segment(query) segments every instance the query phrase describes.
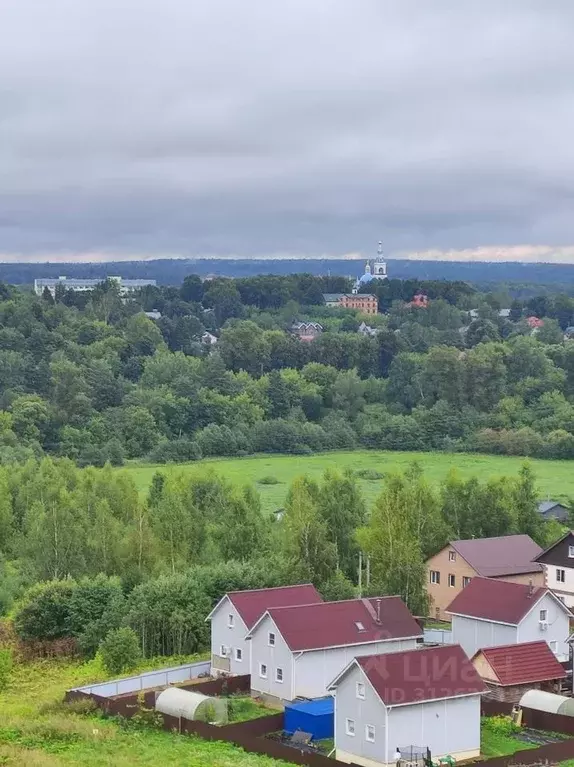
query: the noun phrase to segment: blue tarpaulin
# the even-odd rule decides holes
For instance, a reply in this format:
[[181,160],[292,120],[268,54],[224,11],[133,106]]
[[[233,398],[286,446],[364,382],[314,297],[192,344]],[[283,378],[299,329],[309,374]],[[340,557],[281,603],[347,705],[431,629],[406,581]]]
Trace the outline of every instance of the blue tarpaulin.
[[314,740],[330,739],[334,737],[334,700],[331,696],[315,700],[289,704],[285,708],[284,728],[287,733],[291,734],[298,730],[311,734]]

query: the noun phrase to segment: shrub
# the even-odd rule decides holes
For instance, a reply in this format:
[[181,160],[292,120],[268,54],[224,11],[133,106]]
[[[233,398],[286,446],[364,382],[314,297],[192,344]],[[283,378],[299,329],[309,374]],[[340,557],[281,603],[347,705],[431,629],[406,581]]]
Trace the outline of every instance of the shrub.
[[14,619],[15,630],[20,639],[27,641],[59,639],[70,635],[70,599],[76,584],[71,581],[53,581],[38,584],[30,589],[26,594],[23,602],[17,610]]
[[0,649],[0,690],[5,689],[8,684],[11,674],[13,663],[12,651],[9,649]]
[[257,479],[258,484],[265,485],[273,485],[280,484],[280,482],[275,476],[269,475],[265,475],[267,476],[261,477],[258,481]]
[[520,730],[520,728],[509,716],[494,716],[490,717],[482,717],[482,727],[494,734],[505,736],[510,736]]
[[358,478],[365,480],[369,480],[373,481],[382,479],[385,475],[383,473],[373,469],[365,469],[361,470],[358,470],[353,473]]
[[117,674],[131,669],[135,667],[141,658],[141,652],[138,638],[135,632],[129,627],[122,627],[109,632],[101,643],[100,648],[103,663],[107,671],[112,674]]

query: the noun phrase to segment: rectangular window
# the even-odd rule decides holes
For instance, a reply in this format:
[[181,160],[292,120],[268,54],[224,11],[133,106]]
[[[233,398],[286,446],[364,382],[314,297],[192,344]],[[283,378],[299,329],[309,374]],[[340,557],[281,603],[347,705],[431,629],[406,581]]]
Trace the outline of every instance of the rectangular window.
[[220,648],[220,656],[222,657],[226,657],[227,653],[227,649],[225,645],[221,645]]
[[367,724],[365,727],[365,737],[368,742],[374,743],[375,741],[375,726],[373,725]]
[[283,682],[283,669],[281,668],[276,668],[275,675],[275,681],[281,683]]
[[542,621],[547,621],[547,610],[545,609],[541,609],[539,613],[539,620]]
[[464,588],[469,585],[469,584],[471,581],[471,577],[467,576],[463,576],[462,580],[462,584],[463,588]]
[[573,545],[569,545],[568,550],[568,557],[570,558],[574,558],[574,547]]
[[556,578],[557,582],[564,583],[565,583],[565,570],[563,569],[557,568],[556,573]]
[[275,635],[273,632],[269,632],[268,637],[268,642],[269,646],[275,646]]
[[454,574],[449,574],[448,577],[448,583],[449,587],[455,587],[455,585],[456,579]]
[[549,642],[549,645],[552,652],[556,655],[558,654],[558,642],[555,640]]
[[355,720],[348,718],[347,717],[345,724],[346,734],[349,736],[355,736]]
[[356,697],[359,699],[365,699],[365,686],[362,682],[357,682],[356,685]]
[[235,659],[236,661],[241,662],[242,660],[242,649],[240,648],[236,648],[235,651]]
[[233,628],[234,626],[234,616],[233,614],[229,614],[228,617],[228,626],[229,628]]
[[429,574],[430,579],[430,583],[436,585],[440,584],[440,573],[439,571],[431,570]]
[[264,664],[260,664],[259,671],[259,676],[264,679],[268,678],[267,677],[267,666]]
[[451,562],[455,562],[456,560],[456,552],[454,551],[449,551],[449,561]]

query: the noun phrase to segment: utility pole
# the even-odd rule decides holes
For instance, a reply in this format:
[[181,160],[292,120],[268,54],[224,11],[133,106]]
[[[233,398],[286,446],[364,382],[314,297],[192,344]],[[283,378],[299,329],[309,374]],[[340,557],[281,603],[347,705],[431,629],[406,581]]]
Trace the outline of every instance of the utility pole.
[[370,588],[370,556],[367,557],[366,570],[366,586],[368,592]]
[[358,578],[358,582],[359,598],[362,598],[362,553],[363,552],[359,551],[359,557]]

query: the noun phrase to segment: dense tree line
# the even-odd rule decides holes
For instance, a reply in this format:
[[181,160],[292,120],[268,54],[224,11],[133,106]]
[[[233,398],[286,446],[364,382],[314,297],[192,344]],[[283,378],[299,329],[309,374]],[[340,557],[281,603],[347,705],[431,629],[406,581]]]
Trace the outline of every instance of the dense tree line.
[[[191,274],[179,288],[147,288],[134,298],[123,300],[113,283],[103,283],[89,294],[58,290],[55,302],[47,292],[42,298],[0,284],[0,463],[21,462],[47,453],[68,457],[82,465],[121,465],[126,459],[146,458],[156,462],[189,461],[205,456],[276,452],[302,453],[360,446],[384,449],[443,449],[574,458],[574,343],[563,339],[562,327],[573,321],[574,301],[566,296],[543,296],[512,304],[509,318],[498,313],[507,299],[501,293],[479,294],[464,283],[389,280],[375,287],[386,313],[365,319],[379,332],[366,336],[357,333],[361,316],[347,310],[325,308],[321,293],[350,287],[343,278],[293,275],[205,281]],[[294,319],[317,319],[326,329],[315,341],[305,344],[288,332]],[[421,289],[431,298],[428,308],[412,307],[407,299]],[[534,335],[526,319],[535,313],[546,320]],[[218,336],[215,347],[201,341],[206,330]],[[149,319],[144,311],[159,310],[161,319]]]
[[[146,498],[141,500],[128,476],[108,469],[76,469],[71,462],[45,459],[39,464],[27,466],[16,475],[2,475],[3,562],[0,583],[4,612],[16,601],[14,624],[19,637],[26,642],[69,640],[84,656],[92,657],[106,636],[120,627],[134,631],[144,656],[192,653],[207,647],[209,631],[204,619],[225,592],[236,589],[256,588],[312,581],[327,600],[355,597],[361,580],[364,594],[401,594],[415,614],[427,614],[425,560],[452,539],[527,533],[544,546],[561,534],[558,524],[543,522],[538,513],[534,477],[527,465],[513,478],[463,480],[453,471],[439,487],[432,487],[415,464],[404,474],[389,474],[372,508],[368,510],[354,474],[327,471],[319,483],[302,475],[289,487],[281,520],[266,518],[254,487],[235,488],[213,473],[185,475],[176,470],[157,471]],[[360,559],[369,569],[359,574]]]

